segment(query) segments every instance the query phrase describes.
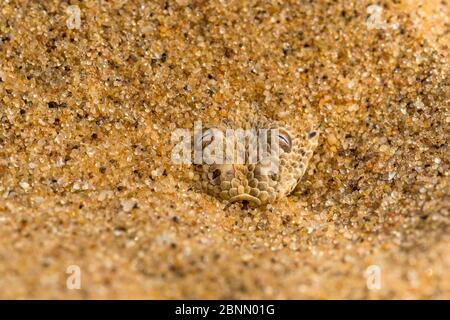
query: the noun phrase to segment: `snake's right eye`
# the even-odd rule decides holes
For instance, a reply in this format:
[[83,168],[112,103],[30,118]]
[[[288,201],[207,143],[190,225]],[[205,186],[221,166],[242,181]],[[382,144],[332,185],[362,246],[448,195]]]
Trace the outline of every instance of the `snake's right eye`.
[[278,133],[278,134],[279,147],[285,152],[290,152],[292,148],[292,140],[289,134],[289,133],[284,130],[280,129]]

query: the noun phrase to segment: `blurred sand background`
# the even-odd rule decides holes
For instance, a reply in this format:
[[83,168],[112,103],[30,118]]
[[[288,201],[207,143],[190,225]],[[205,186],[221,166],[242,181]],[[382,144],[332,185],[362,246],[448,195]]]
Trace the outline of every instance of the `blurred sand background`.
[[[445,1],[171,1],[56,1],[0,0],[0,298],[147,298],[269,298],[282,299],[450,298],[449,173],[449,4]],[[269,207],[246,211],[234,206],[225,211],[223,202],[192,189],[191,168],[172,165],[170,133],[176,128],[192,128],[194,121],[225,117],[242,106],[254,104],[273,118],[299,122],[312,115],[321,122],[320,145],[296,194]],[[67,289],[67,267],[77,265],[81,272],[81,289]],[[71,4],[80,8],[80,29],[66,10]],[[371,287],[366,270],[379,271],[380,287]]]

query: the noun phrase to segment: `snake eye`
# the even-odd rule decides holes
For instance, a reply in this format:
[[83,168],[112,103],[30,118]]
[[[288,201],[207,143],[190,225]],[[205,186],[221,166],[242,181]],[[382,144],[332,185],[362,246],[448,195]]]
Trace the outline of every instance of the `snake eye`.
[[284,130],[280,129],[278,135],[279,147],[285,152],[290,152],[292,148],[292,141],[290,135]]

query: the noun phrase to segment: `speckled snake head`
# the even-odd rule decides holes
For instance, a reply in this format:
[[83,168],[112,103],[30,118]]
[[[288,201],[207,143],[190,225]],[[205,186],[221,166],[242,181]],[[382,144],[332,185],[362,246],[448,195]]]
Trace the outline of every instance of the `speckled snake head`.
[[[318,131],[312,128],[298,133],[287,125],[279,123],[261,116],[254,123],[247,123],[241,128],[238,123],[226,121],[217,128],[205,128],[202,132],[201,142],[197,143],[205,154],[212,155],[211,147],[217,148],[219,140],[219,152],[214,152],[214,160],[205,161],[195,166],[198,176],[199,186],[202,190],[225,201],[229,205],[238,202],[255,207],[274,202],[290,194],[299,182],[305,171],[309,161],[318,142]],[[239,158],[239,149],[245,155],[244,159]],[[231,150],[232,157],[227,157],[227,150]],[[240,142],[244,142],[242,147],[238,147]],[[244,130],[244,141],[241,134]],[[232,149],[227,149],[230,145]]]

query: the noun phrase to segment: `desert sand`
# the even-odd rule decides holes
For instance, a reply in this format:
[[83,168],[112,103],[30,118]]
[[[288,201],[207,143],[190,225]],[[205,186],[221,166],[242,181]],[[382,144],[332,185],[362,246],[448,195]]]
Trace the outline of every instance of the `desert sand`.
[[[198,298],[257,299],[450,299],[450,257],[449,214],[450,205],[449,150],[450,123],[449,52],[449,4],[445,1],[172,1],[57,1],[0,0],[0,298],[59,299],[135,298],[140,299]],[[226,117],[243,106],[254,105],[274,119],[301,121],[312,117],[320,123],[319,145],[295,194],[266,207],[246,210],[236,205],[226,209],[220,200],[192,188],[192,168],[171,163],[171,133],[177,128],[192,128],[194,122]],[[73,268],[80,272],[80,288],[71,286]]]

